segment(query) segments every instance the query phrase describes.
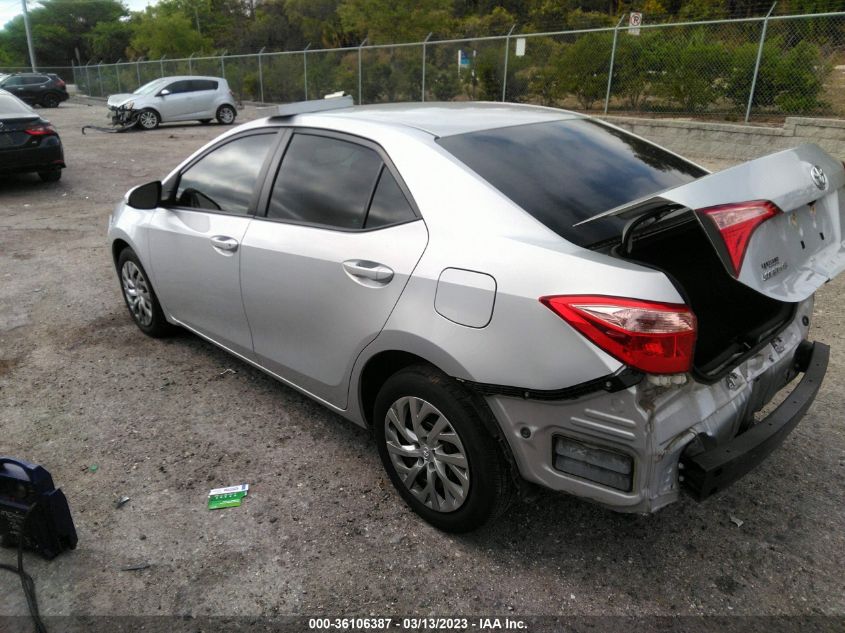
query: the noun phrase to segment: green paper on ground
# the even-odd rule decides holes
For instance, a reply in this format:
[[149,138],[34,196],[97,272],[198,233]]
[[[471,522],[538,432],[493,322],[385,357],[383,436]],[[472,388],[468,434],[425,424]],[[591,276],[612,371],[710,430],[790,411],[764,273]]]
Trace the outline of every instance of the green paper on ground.
[[219,509],[240,506],[243,498],[248,495],[249,484],[243,484],[241,485],[215,489],[209,491],[208,500],[208,509]]

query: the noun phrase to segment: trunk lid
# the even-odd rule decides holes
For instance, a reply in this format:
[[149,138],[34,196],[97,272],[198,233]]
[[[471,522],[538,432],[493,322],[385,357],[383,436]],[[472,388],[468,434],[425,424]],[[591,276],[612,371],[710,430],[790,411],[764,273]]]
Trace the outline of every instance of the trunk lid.
[[[845,219],[845,170],[842,163],[814,144],[805,144],[702,177],[692,182],[616,208],[579,223],[584,224],[600,218],[613,216],[634,220],[660,208],[672,207],[692,210],[726,269],[741,283],[770,298],[785,302],[797,302],[808,298],[822,285],[845,269],[845,245],[842,226]],[[737,273],[730,258],[726,244],[715,223],[704,211],[715,207],[745,203],[752,201],[770,201],[780,210],[753,229]]]
[[5,150],[18,148],[28,143],[32,137],[23,130],[40,121],[40,116],[34,114],[31,116],[24,116],[13,118],[4,118],[0,119],[0,151]]

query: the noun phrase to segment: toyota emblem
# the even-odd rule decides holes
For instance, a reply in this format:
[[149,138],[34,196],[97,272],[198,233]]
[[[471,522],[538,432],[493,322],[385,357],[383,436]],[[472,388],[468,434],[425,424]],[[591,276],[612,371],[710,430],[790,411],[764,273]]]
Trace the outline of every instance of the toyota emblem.
[[818,166],[813,166],[810,172],[811,177],[814,183],[818,189],[822,190],[826,189],[827,185],[827,178],[823,170]]

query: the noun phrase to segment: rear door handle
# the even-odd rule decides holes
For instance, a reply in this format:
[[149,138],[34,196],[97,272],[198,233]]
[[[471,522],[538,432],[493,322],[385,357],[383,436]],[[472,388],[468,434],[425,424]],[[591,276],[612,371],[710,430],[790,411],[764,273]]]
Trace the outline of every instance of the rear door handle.
[[212,245],[216,248],[223,251],[232,252],[236,251],[239,247],[239,243],[235,238],[219,235],[210,238]]
[[378,263],[366,260],[348,260],[343,263],[343,268],[351,276],[370,280],[385,284],[389,283],[392,279],[394,275],[394,271],[388,267]]

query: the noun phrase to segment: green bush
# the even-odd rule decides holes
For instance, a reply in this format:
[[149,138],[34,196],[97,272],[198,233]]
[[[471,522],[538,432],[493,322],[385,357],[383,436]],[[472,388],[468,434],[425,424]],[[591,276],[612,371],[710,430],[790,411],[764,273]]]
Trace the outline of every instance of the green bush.
[[668,46],[662,49],[662,65],[664,69],[655,90],[656,93],[666,98],[674,105],[686,112],[701,112],[723,95],[723,84],[719,81],[730,64],[730,54],[722,42],[713,42],[704,31],[697,31],[682,47]]
[[604,98],[606,92],[612,40],[612,33],[592,33],[578,37],[575,43],[566,46],[552,58],[550,64],[553,70],[557,72],[560,93],[573,94],[583,108],[589,110],[598,101]]
[[831,70],[830,65],[823,60],[818,47],[806,41],[801,41],[793,48],[781,56],[774,73],[777,90],[777,95],[774,100],[776,104],[783,112],[802,113],[823,109],[827,105],[820,99],[824,86],[824,82]]

